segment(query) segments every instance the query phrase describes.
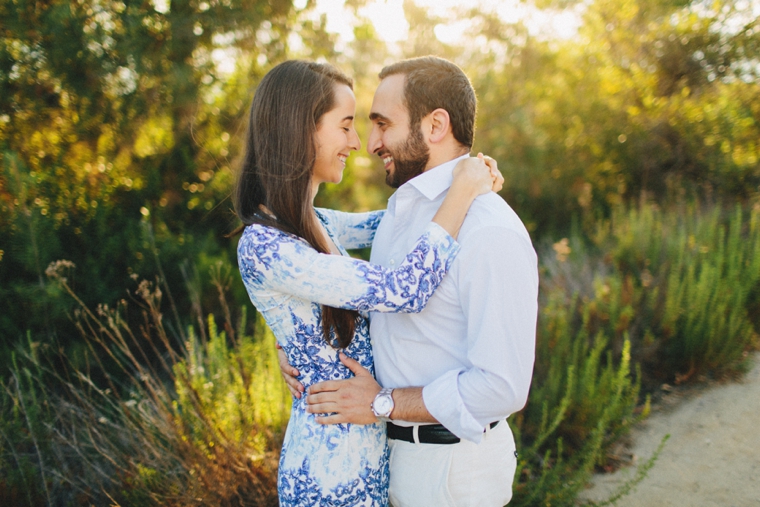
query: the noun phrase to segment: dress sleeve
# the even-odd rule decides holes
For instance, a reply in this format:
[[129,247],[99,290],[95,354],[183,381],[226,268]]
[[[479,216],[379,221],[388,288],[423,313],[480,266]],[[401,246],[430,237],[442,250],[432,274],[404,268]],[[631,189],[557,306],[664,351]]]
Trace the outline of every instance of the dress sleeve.
[[248,285],[257,286],[259,290],[289,295],[333,307],[363,311],[414,313],[421,311],[449,269],[459,249],[459,244],[438,224],[431,222],[402,264],[395,269],[388,269],[349,257],[319,253],[300,238],[269,227],[254,225],[247,227],[238,245],[238,258],[241,274]]
[[381,220],[385,213],[385,210],[381,210],[361,213],[351,213],[322,208],[317,209],[319,214],[326,218],[340,243],[345,249],[357,249],[370,247],[374,238],[376,230]]

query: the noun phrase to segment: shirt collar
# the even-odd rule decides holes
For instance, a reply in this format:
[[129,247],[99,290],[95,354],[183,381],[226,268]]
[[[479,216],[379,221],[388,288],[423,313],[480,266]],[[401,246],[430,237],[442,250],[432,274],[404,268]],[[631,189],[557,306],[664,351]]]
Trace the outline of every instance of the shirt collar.
[[409,185],[415,188],[424,196],[431,201],[435,199],[451,186],[453,179],[453,171],[458,162],[463,159],[469,157],[468,153],[430,169],[412,179],[403,186]]

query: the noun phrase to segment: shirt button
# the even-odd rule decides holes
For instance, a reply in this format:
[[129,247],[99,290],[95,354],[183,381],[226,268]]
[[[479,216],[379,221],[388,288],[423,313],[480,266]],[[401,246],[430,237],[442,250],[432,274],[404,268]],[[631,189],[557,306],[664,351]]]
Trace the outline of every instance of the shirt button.
[[395,260],[390,260],[390,265],[393,266],[395,265]]

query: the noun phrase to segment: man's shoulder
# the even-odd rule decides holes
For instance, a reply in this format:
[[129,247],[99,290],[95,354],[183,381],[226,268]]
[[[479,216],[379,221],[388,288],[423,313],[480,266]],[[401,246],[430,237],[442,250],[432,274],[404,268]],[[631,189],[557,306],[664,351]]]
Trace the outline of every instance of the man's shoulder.
[[530,242],[530,236],[521,219],[508,203],[500,196],[493,192],[479,196],[472,205],[463,224],[458,237],[460,242],[464,244],[469,236],[476,235],[486,230],[494,232],[515,233]]

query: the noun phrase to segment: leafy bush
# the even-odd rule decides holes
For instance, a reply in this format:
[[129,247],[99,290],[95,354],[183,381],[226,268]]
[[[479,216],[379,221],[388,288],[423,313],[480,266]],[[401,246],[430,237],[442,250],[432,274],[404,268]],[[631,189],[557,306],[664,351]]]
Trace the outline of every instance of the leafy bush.
[[[717,375],[741,369],[747,350],[758,345],[760,285],[760,207],[725,214],[719,207],[704,211],[692,206],[666,212],[650,204],[636,209],[615,211],[609,221],[601,222],[590,241],[578,233],[553,245],[554,254],[542,254],[542,282],[535,371],[528,406],[511,420],[521,448],[515,497],[510,505],[571,505],[597,466],[606,465],[612,445],[638,420],[649,414],[649,394],[664,382],[684,382],[702,375]],[[641,400],[640,382],[647,392]]]
[[[1,448],[0,494],[14,499],[12,505],[103,505],[107,502],[128,506],[153,505],[276,505],[276,469],[282,432],[289,414],[289,395],[279,377],[273,337],[259,321],[256,336],[245,336],[245,311],[235,333],[229,321],[225,322],[226,331],[219,331],[212,317],[208,318],[207,339],[199,338],[191,327],[179,348],[167,336],[160,310],[161,291],[144,280],[137,289],[145,323],[137,333],[125,324],[126,302],[115,308],[99,307],[95,313],[81,305],[77,322],[90,348],[89,358],[99,364],[91,370],[64,370],[46,360],[63,361],[51,351],[40,351],[33,343],[22,359],[14,361],[14,368],[2,394],[2,430],[4,442]],[[73,297],[63,272],[72,264],[59,261],[47,270]]]
[[604,463],[607,449],[640,418],[648,415],[648,399],[640,416],[635,416],[639,395],[639,383],[631,376],[630,341],[625,340],[622,352],[615,356],[609,348],[609,339],[601,332],[591,337],[586,327],[572,325],[579,311],[587,324],[590,310],[575,297],[568,305],[560,291],[554,291],[541,311],[539,333],[537,341],[537,358],[532,389],[527,407],[512,419],[521,455],[518,464],[513,505],[572,505],[577,494],[585,485],[596,466]]
[[[78,369],[43,345],[29,341],[24,356],[16,359],[1,396],[0,499],[12,505],[40,505],[51,499],[60,506],[105,501],[126,505],[276,505],[275,473],[282,431],[288,416],[288,393],[280,380],[272,335],[259,319],[252,337],[246,330],[245,311],[235,327],[224,297],[231,280],[218,265],[211,278],[225,318],[222,332],[212,317],[177,338],[166,331],[161,309],[162,292],[150,282],[140,282],[135,298],[141,309],[142,326],[133,326],[126,303],[90,311],[73,292],[66,278],[72,264],[61,261],[47,269],[59,291],[72,295],[79,308],[75,321],[86,339],[88,367]],[[745,352],[758,344],[760,289],[760,207],[726,213],[717,208],[704,210],[692,206],[666,212],[650,204],[632,210],[618,209],[587,238],[580,231],[554,244],[539,245],[542,262],[537,354],[532,391],[526,408],[511,419],[520,452],[512,506],[571,505],[595,469],[609,466],[613,447],[635,422],[649,414],[649,397],[662,382],[683,382],[709,374],[718,375],[740,369]],[[640,467],[640,477],[651,465],[651,459]],[[200,295],[192,296],[198,314]]]
[[[718,207],[703,212],[694,206],[687,206],[676,212],[665,212],[652,205],[626,211],[616,211],[610,221],[599,223],[594,241],[598,249],[607,253],[607,259],[616,273],[616,283],[626,290],[611,290],[611,297],[625,297],[630,307],[629,326],[634,343],[634,356],[642,362],[653,381],[685,381],[696,375],[724,373],[738,367],[748,348],[757,344],[757,334],[760,329],[760,314],[753,310],[760,285],[760,205],[744,212],[739,206],[732,212],[724,212]],[[605,323],[604,309],[600,309],[599,319],[602,326],[618,325],[613,316]]]

